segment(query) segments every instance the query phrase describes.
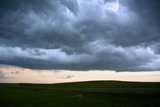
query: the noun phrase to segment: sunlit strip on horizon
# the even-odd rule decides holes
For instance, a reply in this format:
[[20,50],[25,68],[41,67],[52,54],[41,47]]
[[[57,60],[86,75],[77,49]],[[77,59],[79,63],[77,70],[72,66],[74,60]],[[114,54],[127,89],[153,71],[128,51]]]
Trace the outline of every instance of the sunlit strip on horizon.
[[124,81],[128,81],[147,82],[160,82],[160,71],[150,71],[132,72],[124,72],[106,71],[100,71],[96,70],[90,71],[78,71],[60,70],[35,70],[22,68],[16,67],[5,67],[1,66],[0,69],[0,83],[56,83],[69,82],[84,81],[103,80],[109,80]]

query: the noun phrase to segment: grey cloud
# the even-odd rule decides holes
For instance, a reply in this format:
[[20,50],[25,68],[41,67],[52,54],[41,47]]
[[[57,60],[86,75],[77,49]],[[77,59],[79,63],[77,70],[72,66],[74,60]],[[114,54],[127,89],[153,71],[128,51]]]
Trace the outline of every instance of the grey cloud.
[[19,74],[21,72],[19,71],[12,71],[11,74]]
[[58,69],[81,70],[109,70],[127,70],[131,71],[136,70],[159,70],[160,68],[158,64],[160,60],[159,42],[160,42],[159,10],[160,4],[158,0],[153,1],[149,0],[143,0],[139,1],[135,0],[92,0],[88,1],[82,0],[39,0],[41,1],[33,0],[6,0],[4,1],[0,1],[0,17],[1,15],[0,24],[0,64],[7,64],[19,66],[36,69]]
[[5,74],[1,69],[0,71],[0,79],[6,78],[5,77],[6,72]]
[[62,76],[57,76],[58,79],[70,79],[75,77],[75,75],[60,75]]
[[78,13],[79,9],[78,2],[75,0],[60,0],[59,2],[66,6],[70,11],[71,12],[73,12],[76,16]]

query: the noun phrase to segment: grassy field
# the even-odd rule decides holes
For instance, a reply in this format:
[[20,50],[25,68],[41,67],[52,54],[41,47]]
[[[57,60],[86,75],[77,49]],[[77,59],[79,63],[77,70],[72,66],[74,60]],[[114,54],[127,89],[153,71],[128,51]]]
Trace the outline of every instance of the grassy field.
[[59,84],[0,84],[0,107],[160,107],[160,83],[152,83],[128,82],[106,81],[92,81],[88,82],[67,83]]

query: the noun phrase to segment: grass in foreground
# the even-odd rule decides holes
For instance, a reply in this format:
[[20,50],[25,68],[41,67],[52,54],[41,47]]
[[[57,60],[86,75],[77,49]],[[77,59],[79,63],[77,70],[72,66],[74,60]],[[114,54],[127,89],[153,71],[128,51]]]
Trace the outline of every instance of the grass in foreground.
[[[0,106],[3,107],[160,107],[160,91],[159,93],[155,93],[152,91],[151,93],[147,92],[148,93],[140,92],[95,92],[97,91],[87,92],[82,91],[79,89],[116,89],[118,90],[122,88],[125,89],[140,89],[138,88],[145,89],[160,89],[160,83],[149,83],[127,82],[105,81],[94,81],[90,82],[80,82],[74,83],[52,84],[28,84],[30,85],[22,84],[0,84]],[[78,89],[80,90],[72,91],[73,90],[68,91],[67,89]]]

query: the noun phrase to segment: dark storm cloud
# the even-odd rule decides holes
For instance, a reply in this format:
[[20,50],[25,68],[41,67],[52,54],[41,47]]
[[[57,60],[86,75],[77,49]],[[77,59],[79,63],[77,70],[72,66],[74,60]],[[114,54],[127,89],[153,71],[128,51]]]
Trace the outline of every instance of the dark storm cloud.
[[1,15],[0,24],[0,63],[13,65],[37,69],[58,69],[81,70],[127,70],[131,71],[146,70],[160,70],[160,44],[159,46],[160,38],[160,22],[159,24],[160,15],[159,10],[160,4],[158,0],[140,0],[142,1],[134,0],[84,0],[10,0],[0,1],[0,17]]

